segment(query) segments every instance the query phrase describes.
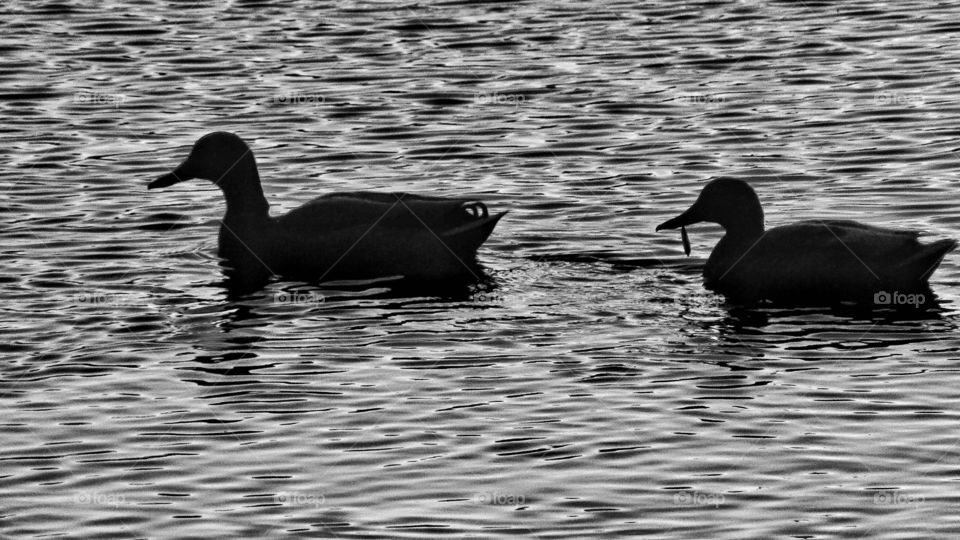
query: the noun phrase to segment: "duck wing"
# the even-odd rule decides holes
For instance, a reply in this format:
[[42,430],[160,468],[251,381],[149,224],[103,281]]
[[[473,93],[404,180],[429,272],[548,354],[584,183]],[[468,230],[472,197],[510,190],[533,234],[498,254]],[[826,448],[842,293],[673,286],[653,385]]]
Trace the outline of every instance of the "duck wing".
[[407,193],[403,192],[382,192],[360,191],[353,191],[351,192],[341,192],[329,193],[321,196],[314,200],[329,199],[346,199],[368,201],[375,203],[381,203],[392,204],[400,200],[407,202],[426,202],[449,203],[463,199],[454,199],[447,197],[433,196]]
[[927,287],[926,281],[939,264],[945,254],[956,247],[955,240],[942,240],[928,244],[919,243],[919,232],[883,228],[846,220],[808,220],[768,230],[754,246],[746,251],[740,262],[732,265],[729,273],[736,276],[737,288],[742,290],[751,289],[758,292],[757,296],[785,299],[803,297],[813,300],[868,297],[878,291],[915,291]]
[[861,265],[868,267],[872,274],[883,280],[898,282],[907,281],[925,281],[936,268],[946,253],[956,247],[956,241],[951,239],[941,240],[928,244],[920,243],[918,231],[893,229],[874,226],[848,220],[808,220],[771,230],[770,241],[796,243],[798,251],[802,250],[817,261],[855,258]]
[[491,217],[483,202],[467,199],[456,199],[399,193],[363,192],[345,192],[325,195],[311,201],[279,218],[279,222],[284,228],[296,230],[305,233],[330,234],[337,231],[359,227],[388,229],[400,232],[406,230],[410,232],[428,230],[439,237],[463,239],[467,231],[480,231],[485,233],[474,239],[474,250],[485,241],[502,214]]
[[466,199],[454,199],[394,193],[348,192],[327,195],[316,199],[276,219],[278,243],[285,245],[282,266],[300,274],[312,273],[332,277],[340,274],[365,277],[391,275],[400,275],[413,279],[436,279],[458,274],[476,275],[474,264],[477,250],[488,237],[503,214],[491,216],[483,203]]

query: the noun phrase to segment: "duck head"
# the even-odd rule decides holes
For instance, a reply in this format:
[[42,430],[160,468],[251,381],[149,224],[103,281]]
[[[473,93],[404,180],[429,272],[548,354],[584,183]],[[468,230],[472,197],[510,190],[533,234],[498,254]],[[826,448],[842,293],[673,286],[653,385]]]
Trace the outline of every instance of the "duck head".
[[684,212],[656,227],[656,231],[681,228],[684,241],[685,250],[689,255],[689,244],[686,238],[685,226],[701,222],[711,222],[719,224],[726,230],[727,234],[737,238],[754,238],[762,234],[764,230],[763,212],[758,198],[754,190],[744,181],[731,178],[719,178],[710,182],[705,186],[694,204]]
[[227,132],[212,132],[197,140],[187,158],[171,172],[160,177],[150,183],[147,189],[164,188],[192,178],[206,179],[219,186],[226,196],[228,211],[258,211],[265,210],[267,206],[262,190],[253,153],[245,142],[237,135]]

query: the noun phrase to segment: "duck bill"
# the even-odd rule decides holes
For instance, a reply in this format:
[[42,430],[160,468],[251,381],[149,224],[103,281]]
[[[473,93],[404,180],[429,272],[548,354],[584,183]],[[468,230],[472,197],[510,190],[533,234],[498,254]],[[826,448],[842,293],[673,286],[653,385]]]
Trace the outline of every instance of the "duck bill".
[[655,231],[659,231],[667,229],[675,229],[703,221],[699,209],[696,204],[683,213],[657,226]]
[[681,228],[681,240],[685,254],[689,256],[691,252],[691,247],[685,226],[703,221],[702,216],[697,205],[695,203],[692,207],[678,216],[667,221],[659,225],[656,229],[657,232],[666,229],[672,229]]
[[164,188],[178,183],[183,180],[174,173],[168,173],[156,179],[148,184],[148,189]]
[[161,176],[148,184],[148,189],[153,189],[169,187],[183,181],[190,179],[194,177],[185,171],[185,163],[167,174]]

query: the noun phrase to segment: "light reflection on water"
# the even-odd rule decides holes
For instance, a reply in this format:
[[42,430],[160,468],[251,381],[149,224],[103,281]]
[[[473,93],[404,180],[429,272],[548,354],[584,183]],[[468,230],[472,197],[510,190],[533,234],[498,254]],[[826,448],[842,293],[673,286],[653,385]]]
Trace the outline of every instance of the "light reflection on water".
[[[0,372],[4,443],[0,449],[3,535],[337,537],[639,535],[724,538],[787,536],[943,536],[954,530],[956,452],[958,258],[950,254],[932,281],[940,306],[909,317],[842,310],[741,310],[700,288],[699,268],[721,234],[715,226],[691,227],[692,257],[684,257],[677,235],[654,233],[654,226],[688,206],[706,179],[720,174],[744,177],[757,188],[770,226],[810,217],[845,218],[927,231],[930,238],[959,236],[954,190],[957,40],[953,7],[702,3],[688,6],[527,4],[360,5],[342,9],[266,2],[95,10],[69,3],[12,9],[1,45],[4,168],[1,172],[5,359]],[[492,280],[464,295],[443,298],[281,282],[239,299],[227,298],[214,249],[223,200],[202,181],[148,195],[145,183],[172,168],[197,135],[219,129],[237,131],[252,145],[274,213],[286,211],[325,191],[375,189],[476,196],[509,213],[479,255]]]

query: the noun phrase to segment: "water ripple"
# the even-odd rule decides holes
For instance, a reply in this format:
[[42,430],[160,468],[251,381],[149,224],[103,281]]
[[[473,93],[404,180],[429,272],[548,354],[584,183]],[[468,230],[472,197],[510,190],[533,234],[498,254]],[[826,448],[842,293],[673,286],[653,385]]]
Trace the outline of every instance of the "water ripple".
[[[9,8],[0,40],[0,147],[8,165],[0,172],[5,361],[0,369],[2,530],[10,537],[61,535],[215,537],[627,536],[722,538],[758,537],[949,536],[953,531],[955,438],[960,267],[951,255],[932,279],[937,301],[909,315],[845,310],[743,310],[702,289],[699,270],[721,233],[714,225],[691,227],[692,257],[684,257],[678,236],[654,232],[654,226],[688,206],[708,177],[732,174],[755,185],[772,226],[810,217],[839,218],[923,230],[932,238],[960,236],[952,173],[958,165],[956,8],[949,5],[810,2],[649,4],[617,1],[590,9],[576,3],[362,3],[343,8],[266,0],[100,7],[65,1]],[[239,132],[255,150],[273,212],[284,212],[326,191],[369,189],[475,197],[509,213],[480,254],[491,282],[454,295],[407,296],[383,287],[278,282],[239,299],[227,295],[214,246],[223,197],[203,181],[149,194],[145,183],[175,166],[199,134],[220,129]]]

